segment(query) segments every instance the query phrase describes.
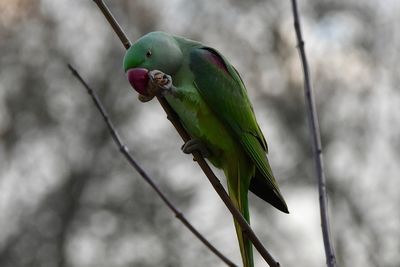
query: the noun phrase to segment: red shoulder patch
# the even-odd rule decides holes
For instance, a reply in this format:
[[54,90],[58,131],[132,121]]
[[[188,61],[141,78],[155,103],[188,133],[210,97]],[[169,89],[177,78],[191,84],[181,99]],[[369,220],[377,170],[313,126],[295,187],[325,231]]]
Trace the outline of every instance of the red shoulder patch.
[[220,55],[215,51],[213,49],[207,48],[201,48],[206,51],[205,54],[205,55],[210,62],[215,65],[219,68],[226,72],[228,75],[229,73],[227,67],[224,61]]

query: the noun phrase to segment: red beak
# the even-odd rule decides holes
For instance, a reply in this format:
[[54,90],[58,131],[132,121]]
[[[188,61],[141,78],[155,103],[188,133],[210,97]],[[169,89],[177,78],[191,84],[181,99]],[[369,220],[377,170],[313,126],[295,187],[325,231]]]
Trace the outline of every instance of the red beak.
[[148,70],[144,68],[132,68],[134,69],[129,69],[127,72],[127,77],[131,85],[139,94],[144,95],[148,95],[146,88],[149,80],[148,75]]

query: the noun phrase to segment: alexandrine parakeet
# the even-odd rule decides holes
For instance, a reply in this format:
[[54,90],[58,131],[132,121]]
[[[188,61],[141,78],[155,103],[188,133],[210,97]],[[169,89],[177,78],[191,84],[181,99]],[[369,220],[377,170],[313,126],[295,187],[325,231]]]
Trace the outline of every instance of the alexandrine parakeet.
[[[287,206],[281,194],[266,156],[268,149],[266,141],[257,122],[243,82],[237,71],[220,52],[195,41],[161,32],[151,32],[141,38],[128,49],[124,58],[124,67],[131,85],[146,99],[148,84],[154,77],[148,74],[156,70],[167,75],[169,82],[163,89],[163,94],[167,101],[179,117],[183,125],[193,139],[182,147],[185,153],[189,153],[196,148],[215,166],[223,170],[226,177],[229,195],[233,202],[249,223],[248,189],[281,211],[288,213]],[[236,230],[244,267],[253,267],[252,245],[235,222]]]

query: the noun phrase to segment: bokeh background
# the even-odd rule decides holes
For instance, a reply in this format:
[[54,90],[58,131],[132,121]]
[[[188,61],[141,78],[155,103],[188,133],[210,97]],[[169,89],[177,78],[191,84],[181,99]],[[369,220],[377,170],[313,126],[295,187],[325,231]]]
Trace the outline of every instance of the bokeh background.
[[[187,231],[120,155],[88,95],[67,69],[66,64],[71,63],[99,93],[117,128],[134,156],[175,204],[210,241],[237,264],[241,262],[231,217],[196,164],[180,151],[181,141],[156,101],[141,104],[126,80],[122,68],[123,48],[93,1],[47,0],[0,0],[0,267],[36,266],[107,267],[144,266],[225,266]],[[400,266],[399,162],[400,158],[400,19],[400,1],[343,0],[299,2],[320,123],[328,183],[332,234],[340,266]],[[132,41],[149,31],[162,30],[201,41],[220,50],[238,69],[247,86],[261,127],[269,143],[271,164],[291,211],[290,215],[281,214],[256,197],[250,196],[252,224],[263,243],[283,266],[324,266],[325,262],[319,219],[318,199],[303,97],[301,65],[298,58],[290,2],[278,0],[250,1],[119,0],[107,2]],[[256,251],[256,266],[266,266]]]

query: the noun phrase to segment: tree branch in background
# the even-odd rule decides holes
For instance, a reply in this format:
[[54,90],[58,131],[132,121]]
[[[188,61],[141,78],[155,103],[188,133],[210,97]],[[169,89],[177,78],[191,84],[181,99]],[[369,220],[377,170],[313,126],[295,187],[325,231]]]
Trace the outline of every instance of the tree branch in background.
[[97,5],[102,12],[105,17],[119,38],[122,44],[124,45],[125,49],[128,49],[131,45],[131,43],[124,32],[123,31],[121,27],[114,17],[109,9],[106,5],[103,0],[93,0]]
[[[281,266],[279,264],[265,248],[262,244],[240,212],[236,208],[220,182],[199,152],[195,151],[192,154],[195,160],[199,165],[222,200],[231,213],[234,218],[239,224],[246,235],[260,254],[271,267]],[[167,115],[167,117],[171,122],[185,143],[191,139],[189,135],[181,124],[179,118],[164,98],[158,95],[157,98]],[[103,0],[93,0],[98,6],[124,45],[127,50],[131,44],[118,23],[111,14],[109,9],[106,6]]]
[[209,249],[230,267],[238,267],[228,259],[204,238],[189,222],[179,210],[175,207],[147,174],[135,160],[129,152],[128,148],[124,144],[119,136],[112,123],[109,117],[107,112],[102,104],[95,91],[88,86],[88,85],[79,74],[72,66],[68,64],[68,68],[70,69],[72,73],[81,83],[86,89],[92,98],[97,108],[101,114],[109,130],[114,141],[117,145],[121,153],[123,154],[130,164],[141,176],[151,187],[159,196],[168,207],[175,215],[196,237]]
[[328,200],[326,186],[326,179],[324,169],[322,148],[317,113],[315,105],[315,101],[310,81],[310,77],[308,65],[301,31],[299,14],[296,0],[292,0],[292,5],[294,21],[294,26],[298,43],[298,47],[304,75],[304,86],[307,115],[309,123],[313,148],[313,153],[315,162],[317,179],[318,183],[319,197],[320,211],[322,231],[325,251],[327,267],[336,267],[336,260],[331,237],[330,232],[328,209]]

